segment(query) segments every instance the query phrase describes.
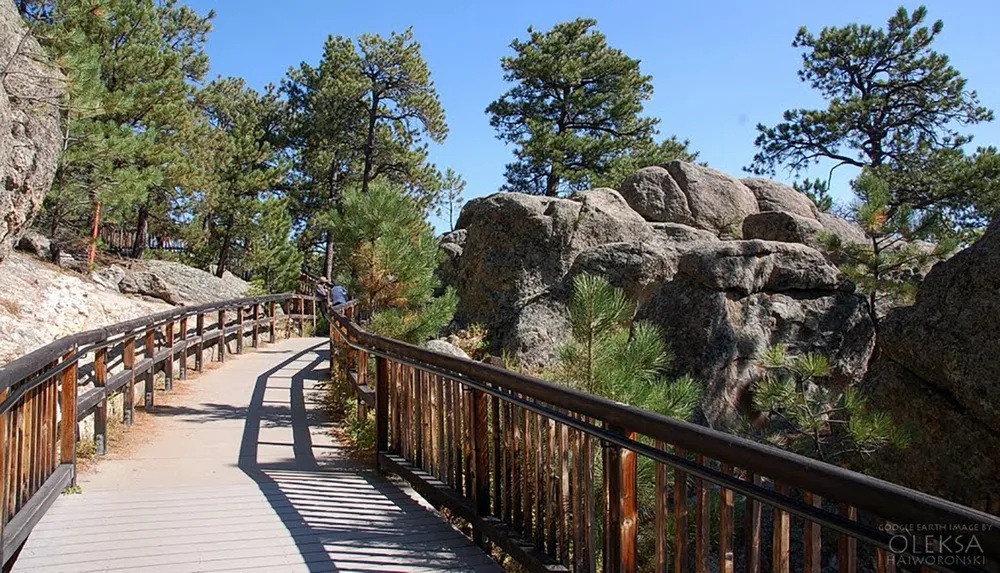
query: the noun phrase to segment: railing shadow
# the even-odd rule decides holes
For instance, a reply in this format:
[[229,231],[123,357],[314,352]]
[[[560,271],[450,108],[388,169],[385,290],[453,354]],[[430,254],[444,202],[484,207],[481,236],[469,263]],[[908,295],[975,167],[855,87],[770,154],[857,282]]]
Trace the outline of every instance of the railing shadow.
[[[220,408],[212,404],[201,414],[213,418],[245,418],[238,467],[254,481],[286,528],[309,571],[335,572],[346,566],[353,571],[374,571],[396,566],[445,569],[457,567],[467,569],[463,561],[479,548],[471,547],[456,551],[453,543],[460,534],[393,485],[377,475],[371,466],[338,455],[335,448],[318,448],[328,454],[317,460],[310,428],[324,427],[327,422],[319,409],[309,408],[307,402],[316,390],[315,382],[325,378],[329,355],[326,343],[322,343],[294,354],[257,377],[248,408]],[[262,448],[290,445],[262,439],[262,429],[290,425],[292,437],[292,456],[261,459]],[[276,390],[289,392],[288,406],[280,406],[281,401],[265,399]],[[297,368],[290,378],[281,374],[291,368]],[[295,363],[308,361],[301,369]]]

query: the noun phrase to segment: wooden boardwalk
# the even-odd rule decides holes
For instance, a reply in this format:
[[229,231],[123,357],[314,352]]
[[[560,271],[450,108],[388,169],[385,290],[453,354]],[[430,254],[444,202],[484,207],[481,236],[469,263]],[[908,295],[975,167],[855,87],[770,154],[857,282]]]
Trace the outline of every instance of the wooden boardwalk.
[[82,495],[62,495],[34,530],[14,566],[13,572],[161,571],[167,573],[214,571],[322,572],[359,571],[501,571],[494,561],[409,491],[378,475],[373,468],[344,458],[315,402],[315,386],[327,368],[327,340],[290,339],[239,358],[178,387],[185,394],[155,409],[154,434],[126,457],[109,457],[79,480]]

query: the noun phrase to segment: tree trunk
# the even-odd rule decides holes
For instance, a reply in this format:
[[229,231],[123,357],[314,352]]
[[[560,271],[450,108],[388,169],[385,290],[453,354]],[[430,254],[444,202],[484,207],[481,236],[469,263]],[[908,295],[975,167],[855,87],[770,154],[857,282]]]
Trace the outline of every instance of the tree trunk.
[[554,197],[558,195],[559,178],[555,173],[555,168],[553,165],[548,172],[546,179],[546,190],[545,192],[546,196]]
[[332,280],[334,257],[334,234],[332,230],[328,230],[326,234],[326,243],[324,267],[324,276]]
[[132,258],[137,259],[141,259],[146,249],[148,241],[148,225],[150,213],[148,205],[143,205],[139,210],[136,227],[136,232],[132,248]]
[[216,271],[216,276],[221,278],[226,270],[226,266],[228,262],[233,224],[233,217],[229,217],[227,224],[225,233],[223,237]]
[[362,192],[367,193],[369,189],[369,185],[373,167],[374,143],[378,106],[379,101],[377,96],[373,93],[371,107],[369,111],[367,141],[366,139],[364,167],[362,183]]

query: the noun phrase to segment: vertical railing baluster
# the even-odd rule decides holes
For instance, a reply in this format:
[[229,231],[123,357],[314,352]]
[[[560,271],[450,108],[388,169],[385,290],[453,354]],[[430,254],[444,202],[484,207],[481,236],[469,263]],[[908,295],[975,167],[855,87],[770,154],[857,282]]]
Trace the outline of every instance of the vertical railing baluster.
[[[734,548],[734,490],[722,488],[720,492],[720,511],[719,556],[721,573],[734,573],[735,569]],[[729,477],[733,474],[733,467],[723,462],[720,466],[720,471]]]
[[[484,517],[490,514],[490,494],[488,416],[488,395],[477,389],[472,389],[468,395],[468,405],[470,422],[470,432],[472,459],[470,466],[472,477],[471,497],[477,514]],[[478,546],[486,548],[485,539],[482,532],[479,528],[473,527],[473,540]]]
[[61,388],[61,407],[62,413],[60,451],[60,462],[66,464],[72,464],[73,468],[71,484],[76,484],[76,445],[77,393],[78,360],[72,356],[77,352],[75,347],[63,356],[63,361],[72,360],[71,365],[62,373]]
[[570,540],[572,534],[571,465],[569,442],[569,427],[565,425],[559,425],[559,448],[560,474],[559,482],[560,512],[559,534],[560,562],[567,566],[571,565]]
[[376,400],[375,416],[376,434],[375,438],[376,444],[376,460],[378,464],[379,455],[388,451],[389,431],[389,381],[388,364],[386,358],[379,356],[376,360],[376,382],[375,386]]
[[195,365],[196,371],[200,373],[203,372],[204,362],[203,364],[204,352],[205,318],[203,313],[198,313],[196,319],[196,335],[198,340],[196,344]]
[[[762,508],[760,502],[747,496],[745,500],[744,522],[746,559],[745,572],[750,573],[761,573],[760,559],[761,543]],[[746,481],[755,485],[761,485],[761,477],[752,472],[746,471]]]
[[[678,468],[674,468],[674,500],[675,550],[674,554],[675,562],[675,571],[684,573],[688,571],[689,556],[688,545],[688,513],[689,503],[687,491],[687,474]],[[686,457],[686,452],[678,446],[674,446],[675,455],[682,458]]]
[[504,482],[507,477],[503,462],[502,440],[503,430],[501,410],[502,406],[501,400],[496,396],[492,396],[490,400],[491,408],[491,430],[490,434],[491,442],[491,450],[492,498],[491,515],[503,520],[503,496],[509,491],[504,487]]
[[165,391],[169,392],[173,390],[174,369],[174,364],[175,356],[174,352],[175,342],[175,324],[172,319],[165,327],[165,346],[169,353],[167,359],[164,363],[165,387]]
[[[710,510],[708,484],[701,478],[695,478],[695,502],[696,506],[695,519],[695,573],[707,573],[709,568],[709,552],[711,547],[710,532]],[[695,462],[700,465],[704,465],[705,461],[702,455],[695,455]]]
[[[604,476],[603,483],[604,529],[603,570],[606,573],[616,573],[622,571],[622,487],[622,450],[620,446],[609,442],[601,441]],[[621,428],[609,427],[610,432],[621,433]]]
[[224,362],[226,353],[226,310],[218,310],[218,321],[219,335],[217,351],[217,361]]
[[[626,448],[621,450],[622,507],[621,524],[621,547],[622,569],[625,573],[633,573],[637,570],[638,548],[638,455],[633,451]],[[628,437],[633,440],[638,440],[638,435],[634,433],[629,433]]]
[[151,411],[155,406],[155,395],[154,380],[155,363],[153,360],[155,352],[155,329],[149,328],[146,332],[144,338],[144,359],[149,362],[148,367],[144,376],[144,410]]
[[179,368],[179,379],[183,381],[187,379],[188,358],[190,350],[187,345],[189,337],[188,334],[188,317],[184,316],[180,320],[179,326],[180,342],[183,348],[178,364]]
[[[856,539],[845,534],[840,534],[838,542],[838,557],[839,573],[857,573],[857,556]],[[845,503],[839,503],[838,508],[840,515],[848,519],[853,520],[857,520],[857,509]]]
[[[773,549],[772,556],[772,571],[775,573],[788,573],[790,566],[790,516],[788,512],[775,508],[774,515]],[[787,484],[777,481],[775,483],[775,491],[780,494],[787,495],[789,490]]]
[[125,339],[123,349],[123,360],[124,368],[130,372],[123,398],[123,424],[130,427],[134,421],[135,389],[135,336],[130,336]]
[[239,355],[243,354],[244,348],[245,325],[244,324],[244,308],[241,304],[237,309],[237,326],[236,353]]
[[[654,525],[655,531],[656,573],[667,573],[670,569],[670,560],[668,540],[669,514],[668,467],[664,464],[658,462],[655,467],[655,508]],[[660,450],[666,450],[667,446],[665,442],[655,441],[655,447]]]
[[276,334],[277,330],[277,313],[278,305],[277,301],[273,300],[269,302],[269,321],[268,325],[269,335],[269,343],[274,344],[277,340]]
[[[251,339],[252,348],[256,349],[259,348],[259,332],[260,310],[260,302],[255,302],[252,306],[252,341]],[[331,324],[330,331],[333,332],[333,327]]]
[[107,451],[108,396],[106,387],[108,376],[108,347],[100,347],[95,352],[95,378],[94,382],[95,388],[101,389],[101,399],[94,413],[94,435],[96,454],[103,456]]
[[[806,519],[803,526],[804,550],[804,569],[805,573],[819,573],[822,567],[821,558],[822,543],[821,530],[820,526],[814,522]],[[805,502],[817,508],[822,508],[822,500],[821,496],[809,492],[805,492]]]

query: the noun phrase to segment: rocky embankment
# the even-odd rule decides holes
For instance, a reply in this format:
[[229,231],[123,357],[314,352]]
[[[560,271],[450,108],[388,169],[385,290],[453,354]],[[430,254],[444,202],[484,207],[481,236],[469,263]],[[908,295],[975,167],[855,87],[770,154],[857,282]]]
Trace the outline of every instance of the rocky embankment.
[[229,274],[220,279],[206,272],[176,263],[160,261],[149,261],[133,264],[131,268],[116,266],[103,268],[88,276],[66,270],[26,254],[14,251],[0,265],[0,365],[63,336],[116,323],[166,309],[176,305],[188,306],[244,296],[249,288],[249,284]]
[[758,356],[770,345],[785,344],[797,352],[815,351],[829,355],[834,365],[834,384],[861,380],[871,350],[874,333],[861,301],[836,267],[814,246],[819,231],[833,232],[850,242],[864,239],[861,231],[845,220],[818,212],[807,197],[780,183],[759,179],[739,180],[707,167],[677,162],[643,169],[628,179],[620,190],[594,189],[567,199],[504,193],[470,201],[461,214],[457,231],[442,238],[448,260],[441,270],[446,282],[455,285],[460,295],[459,321],[484,324],[498,338],[493,341],[528,365],[550,363],[569,332],[567,307],[573,277],[582,272],[603,275],[638,302],[638,316],[661,325],[676,356],[677,371],[691,373],[710,384],[703,409],[709,424],[724,428],[736,423],[737,405],[745,399]]

